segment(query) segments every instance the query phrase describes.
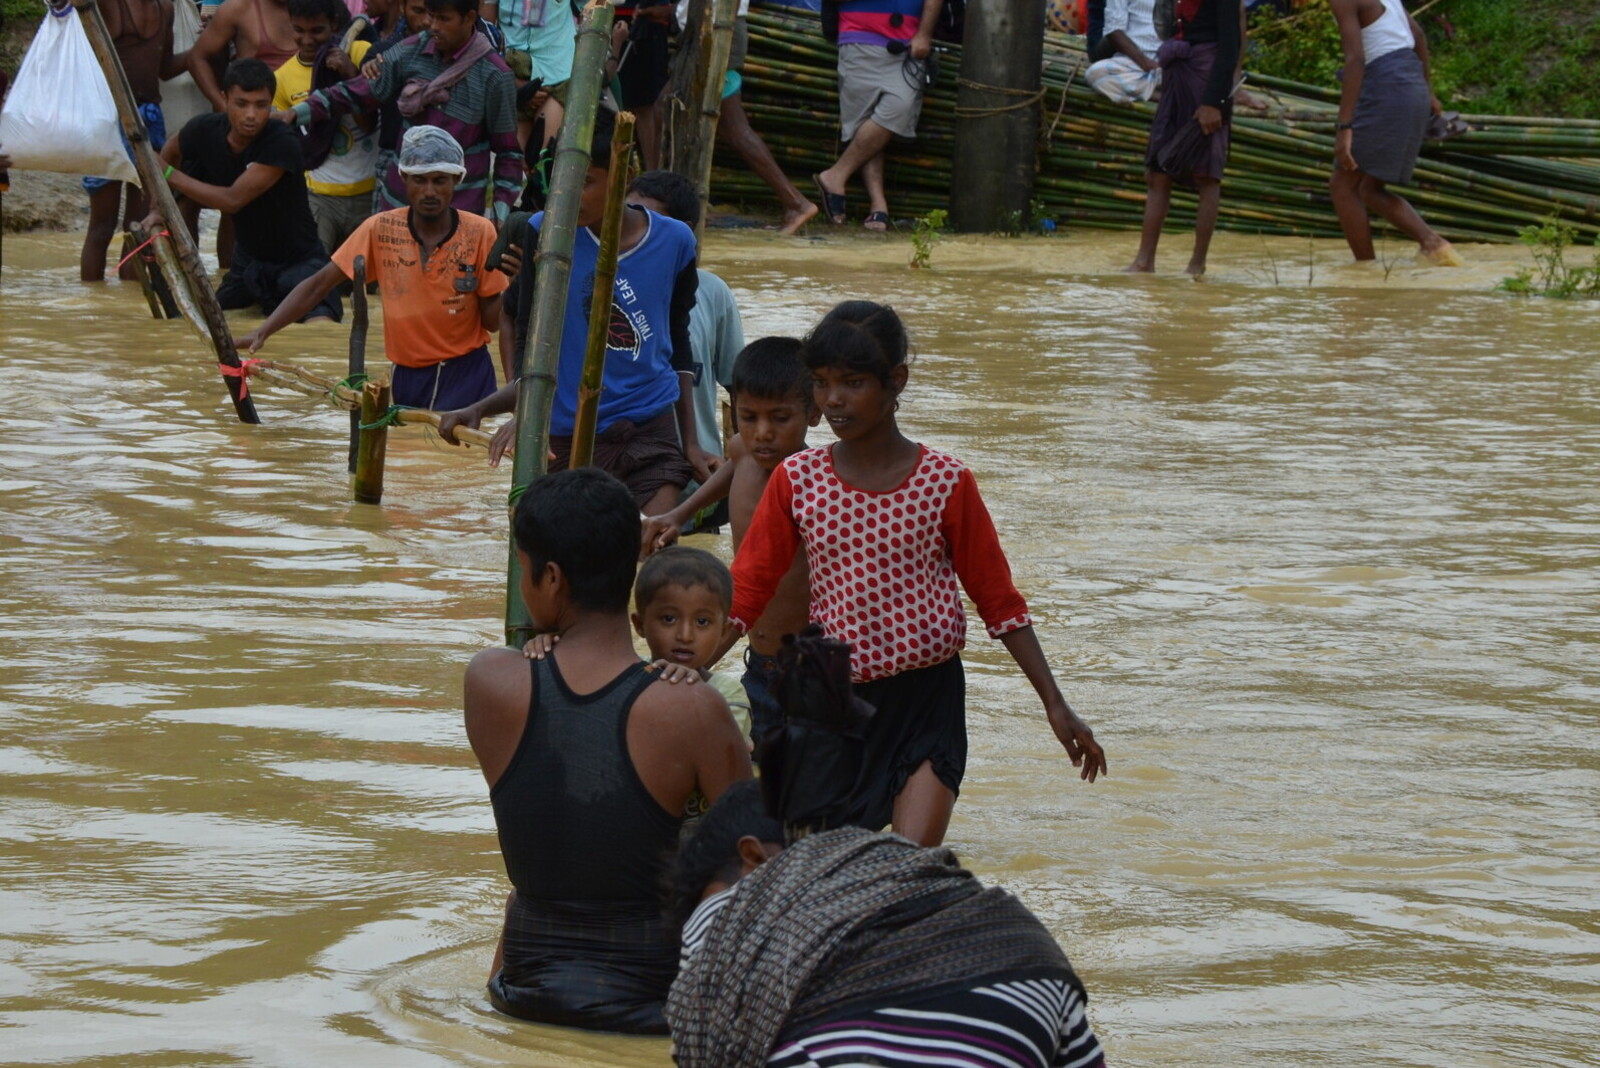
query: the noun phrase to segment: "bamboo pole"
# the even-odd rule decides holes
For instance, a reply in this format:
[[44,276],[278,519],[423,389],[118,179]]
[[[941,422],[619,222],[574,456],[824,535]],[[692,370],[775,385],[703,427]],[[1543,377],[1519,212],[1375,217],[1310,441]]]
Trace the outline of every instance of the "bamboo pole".
[[[365,352],[369,322],[366,288],[366,257],[358,255],[353,260],[352,293],[352,321],[348,347],[347,382],[354,386],[357,375],[365,375]],[[348,471],[355,474],[359,447],[361,418],[358,410],[352,410],[350,417],[350,436],[347,460]]]
[[685,95],[694,120],[688,124],[681,137],[674,134],[672,169],[687,178],[695,189],[701,208],[695,231],[697,243],[703,231],[710,199],[710,179],[721,107],[722,91],[726,77],[738,0],[708,0],[703,9],[711,16],[701,24],[699,42]]
[[153,252],[147,260],[143,248],[150,240],[147,233],[139,222],[132,222],[127,230],[124,245],[137,250],[127,256],[154,320],[163,320],[171,317],[168,311],[170,299],[170,292],[164,302],[158,295],[153,284],[151,267],[154,257]]
[[626,190],[628,181],[627,166],[631,151],[635,119],[631,112],[620,112],[616,118],[615,135],[612,142],[605,214],[602,224],[593,287],[585,357],[579,384],[571,451],[570,466],[576,468],[592,464],[609,331]]
[[[513,504],[527,486],[544,472],[548,443],[550,414],[555,388],[581,193],[589,164],[590,147],[614,18],[614,8],[601,0],[591,0],[583,15],[578,33],[566,111],[556,150],[537,255],[523,268],[537,270],[527,343],[516,395],[517,446],[513,465],[511,499]],[[520,592],[520,570],[513,540],[509,553],[506,622],[508,644],[519,648],[533,633]]]
[[198,308],[207,338],[214,348],[237,415],[242,422],[253,424],[261,422],[247,390],[245,375],[225,317],[207,278],[197,247],[180,214],[147,131],[96,0],[73,0],[88,38],[110,87],[145,195],[167,225],[182,274],[167,281],[175,289],[184,287],[185,278],[194,305]]
[[[183,272],[178,260],[178,255],[168,237],[157,233],[152,242],[158,267],[165,278],[174,280],[176,284],[168,283],[168,290],[186,323],[192,328],[203,343],[210,340],[203,324],[204,320],[201,312],[195,305],[192,290],[183,283]],[[237,380],[242,383],[247,381],[242,377]]]
[[357,503],[380,504],[383,495],[384,471],[391,390],[388,382],[364,384],[361,391],[361,405],[357,414],[361,424],[357,460],[352,482],[353,498]]

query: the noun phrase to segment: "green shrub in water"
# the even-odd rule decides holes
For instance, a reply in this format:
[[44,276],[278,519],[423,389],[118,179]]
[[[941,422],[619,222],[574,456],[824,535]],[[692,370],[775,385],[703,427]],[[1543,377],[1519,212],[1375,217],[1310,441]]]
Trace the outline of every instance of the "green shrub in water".
[[1589,265],[1571,265],[1566,260],[1566,250],[1575,244],[1576,230],[1553,215],[1539,224],[1523,228],[1519,235],[1520,241],[1533,250],[1534,266],[1519,269],[1515,275],[1503,279],[1496,287],[1502,291],[1525,296],[1542,296],[1560,299],[1600,299],[1600,250],[1596,250]]
[[915,269],[927,268],[931,266],[932,251],[940,232],[946,225],[948,214],[944,209],[935,209],[915,220],[911,236],[912,248],[909,266]]

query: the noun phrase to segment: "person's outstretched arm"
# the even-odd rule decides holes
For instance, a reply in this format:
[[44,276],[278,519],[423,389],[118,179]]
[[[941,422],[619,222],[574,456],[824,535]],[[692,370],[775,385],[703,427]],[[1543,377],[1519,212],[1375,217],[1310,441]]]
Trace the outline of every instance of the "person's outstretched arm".
[[285,168],[261,163],[251,163],[232,185],[225,187],[202,182],[179,170],[174,170],[167,180],[173,191],[205,207],[232,214],[247,206],[269,190],[282,178],[285,172]]
[[188,53],[188,69],[197,86],[210,102],[214,111],[224,111],[225,101],[212,63],[219,56],[225,55],[236,34],[238,14],[244,0],[226,0],[207,24]]
[[238,347],[252,353],[258,352],[270,336],[285,327],[302,319],[320,304],[334,288],[346,281],[347,277],[336,263],[330,262],[313,275],[300,282],[256,330],[238,339]]
[[1069,756],[1073,765],[1081,769],[1080,778],[1093,783],[1099,775],[1107,773],[1107,763],[1101,746],[1095,741],[1092,730],[1071,709],[1059,688],[1039,643],[1032,625],[1002,634],[1000,639],[1041,699],[1052,729]]

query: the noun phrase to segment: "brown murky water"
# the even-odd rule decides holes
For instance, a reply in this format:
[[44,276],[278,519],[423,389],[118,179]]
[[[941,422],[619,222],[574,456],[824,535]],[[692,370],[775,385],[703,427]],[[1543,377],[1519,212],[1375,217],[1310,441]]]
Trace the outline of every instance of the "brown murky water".
[[[1129,235],[942,244],[932,272],[906,272],[903,245],[713,234],[707,260],[735,285],[750,334],[801,331],[841,296],[890,298],[905,314],[921,349],[903,418],[918,437],[962,455],[978,472],[1046,646],[1108,749],[1114,776],[1091,788],[1071,777],[1024,683],[987,639],[969,649],[974,757],[951,839],[976,869],[1022,894],[1058,933],[1091,987],[1093,1018],[1117,1066],[1600,1064],[1600,762],[1593,739],[1600,722],[1597,306],[1513,301],[1486,292],[1517,253],[1479,248],[1467,272],[1345,267],[1337,246],[1223,237],[1210,283],[1116,277]],[[388,501],[381,510],[348,503],[342,415],[261,386],[262,427],[238,425],[200,348],[181,324],[153,324],[131,287],[79,288],[73,236],[9,237],[0,300],[0,1017],[6,1062],[61,1065],[665,1065],[667,1045],[534,1028],[494,1016],[480,996],[504,888],[489,808],[459,725],[459,676],[472,652],[499,639],[505,475],[411,430],[391,436]],[[341,330],[309,326],[275,339],[267,354],[335,368]]]

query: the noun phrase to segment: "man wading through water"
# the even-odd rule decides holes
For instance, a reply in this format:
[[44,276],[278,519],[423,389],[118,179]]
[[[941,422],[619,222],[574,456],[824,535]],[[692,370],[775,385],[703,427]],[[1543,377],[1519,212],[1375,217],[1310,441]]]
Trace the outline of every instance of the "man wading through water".
[[432,126],[414,126],[405,133],[398,161],[410,206],[382,213],[366,221],[334,254],[333,262],[297,287],[267,321],[240,341],[240,347],[258,352],[268,338],[353,275],[355,257],[365,257],[368,280],[379,284],[384,313],[385,352],[394,366],[393,403],[410,407],[453,408],[471,404],[494,392],[496,379],[486,342],[500,320],[501,295],[510,283],[506,276],[484,264],[497,235],[489,220],[450,206],[458,181],[466,172],[461,147],[445,132]]

